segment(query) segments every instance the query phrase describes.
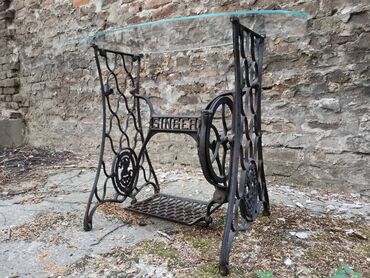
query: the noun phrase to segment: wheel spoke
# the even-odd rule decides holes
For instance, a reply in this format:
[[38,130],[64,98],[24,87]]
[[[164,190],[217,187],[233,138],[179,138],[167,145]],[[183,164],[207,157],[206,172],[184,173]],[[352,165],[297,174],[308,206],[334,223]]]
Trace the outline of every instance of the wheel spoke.
[[222,167],[223,171],[222,175],[226,176],[226,161],[227,151],[227,147],[224,143],[223,148],[222,164]]
[[212,123],[211,128],[214,132],[218,141],[220,140],[220,135],[216,127],[215,127]]
[[223,171],[219,156],[216,156],[216,160],[220,175],[223,176]]
[[211,158],[211,164],[213,164],[213,163],[218,156],[219,158],[219,149],[221,144],[218,140],[216,144],[216,145],[213,151],[213,156]]
[[225,106],[225,104],[222,104],[222,120],[223,130],[223,134],[226,135],[228,130],[226,119]]

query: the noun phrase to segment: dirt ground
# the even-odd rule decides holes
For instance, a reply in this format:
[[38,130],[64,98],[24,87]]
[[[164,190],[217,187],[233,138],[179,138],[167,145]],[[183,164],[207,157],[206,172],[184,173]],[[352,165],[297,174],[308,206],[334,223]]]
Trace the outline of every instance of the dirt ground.
[[[82,220],[85,206],[94,175],[95,161],[85,157],[77,157],[72,153],[30,148],[0,150],[0,277],[208,277],[219,277],[217,266],[224,221],[224,209],[218,210],[210,227],[190,227],[137,214],[125,210],[122,205],[109,204],[99,207],[95,217],[93,231],[87,232],[82,231]],[[369,204],[354,194],[331,193],[315,190],[303,190],[270,183],[273,214],[269,217],[259,217],[250,231],[239,234],[233,246],[230,259],[231,267],[231,277],[332,277],[337,272],[338,277],[370,277],[370,225]],[[179,188],[179,184],[191,179],[198,191],[201,178],[200,172],[191,169],[173,170],[159,169],[159,177],[169,191]]]

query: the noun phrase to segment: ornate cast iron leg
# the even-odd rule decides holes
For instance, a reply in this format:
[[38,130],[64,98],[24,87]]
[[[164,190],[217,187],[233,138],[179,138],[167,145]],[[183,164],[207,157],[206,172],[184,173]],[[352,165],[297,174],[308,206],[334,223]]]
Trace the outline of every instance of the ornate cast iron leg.
[[[96,175],[86,208],[84,220],[84,231],[92,230],[92,217],[98,206],[106,202],[112,202],[121,203],[128,197],[134,200],[139,191],[146,186],[152,186],[155,192],[159,191],[158,182],[146,149],[147,141],[141,123],[142,119],[140,101],[144,101],[149,107],[150,113],[152,113],[152,106],[145,95],[139,95],[140,56],[98,48],[94,45],[95,58],[100,81],[102,101],[102,135],[99,159]],[[138,186],[140,176],[142,184]]]
[[231,163],[231,169],[229,178],[228,205],[220,256],[219,267],[221,275],[227,275],[229,272],[229,256],[233,240],[239,231],[244,231],[248,229],[255,220],[263,204],[265,216],[270,214],[268,195],[264,173],[262,151],[261,116],[261,93],[262,69],[263,47],[264,37],[252,31],[240,24],[237,18],[232,18],[233,30],[233,40],[235,68],[235,90],[233,96],[233,109],[232,132],[235,138],[232,142]]

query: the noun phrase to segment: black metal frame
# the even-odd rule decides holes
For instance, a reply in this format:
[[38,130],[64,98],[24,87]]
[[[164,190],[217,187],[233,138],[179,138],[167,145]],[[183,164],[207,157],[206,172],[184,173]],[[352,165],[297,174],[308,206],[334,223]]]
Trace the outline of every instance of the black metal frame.
[[[103,114],[103,127],[98,166],[92,190],[88,200],[84,221],[84,228],[87,232],[92,229],[92,217],[98,206],[107,202],[123,202],[129,197],[132,201],[128,209],[189,225],[198,224],[207,225],[212,221],[211,214],[222,205],[227,203],[227,211],[219,263],[220,273],[226,276],[229,272],[229,254],[234,237],[240,231],[247,230],[256,218],[262,205],[266,216],[270,214],[269,202],[264,171],[262,152],[261,113],[262,66],[264,37],[243,26],[236,17],[232,18],[235,77],[235,90],[215,97],[202,112],[201,116],[171,116],[156,114],[147,94],[139,92],[139,79],[141,56],[104,49],[94,45],[95,56],[101,87]],[[198,153],[203,173],[208,182],[215,186],[214,198],[207,203],[184,198],[161,194],[159,184],[146,148],[149,141],[156,133],[181,133],[190,135],[198,144]],[[154,195],[143,201],[137,201],[136,196],[145,186],[153,186]],[[144,132],[142,121],[142,101],[149,109],[150,117],[148,131]],[[107,197],[108,186],[114,189],[114,197]],[[98,202],[92,207],[93,198]],[[104,183],[98,189],[101,178]],[[113,152],[113,161],[109,160]],[[118,135],[118,139],[113,138]]]

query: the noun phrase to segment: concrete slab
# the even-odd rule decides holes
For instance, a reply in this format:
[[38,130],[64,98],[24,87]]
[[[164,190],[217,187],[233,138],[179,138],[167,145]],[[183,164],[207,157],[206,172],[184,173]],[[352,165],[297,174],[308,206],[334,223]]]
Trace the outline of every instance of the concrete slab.
[[[63,171],[49,177],[35,192],[17,196],[11,199],[2,200],[0,204],[0,256],[0,277],[16,276],[25,277],[49,277],[58,273],[69,265],[86,256],[92,256],[108,252],[116,247],[130,247],[144,240],[163,239],[156,231],[164,231],[180,226],[171,222],[150,218],[147,226],[128,225],[124,221],[109,217],[98,210],[94,215],[92,232],[83,232],[83,218],[86,203],[95,174],[93,170],[83,169]],[[328,211],[343,217],[362,217],[365,221],[370,222],[370,204],[362,202],[355,197],[351,198],[346,198],[340,195],[324,196],[318,192],[302,192],[293,188],[275,185],[270,187],[271,200],[273,204],[282,203],[289,206],[304,207],[316,213]],[[187,173],[176,170],[170,171],[158,170],[158,176],[163,185],[163,192],[173,195],[182,196],[203,200],[209,200],[213,193],[213,187],[206,182],[199,171]],[[171,277],[172,274],[165,269],[155,273],[154,266],[141,267],[145,264],[145,257],[135,263],[136,267],[151,277]],[[151,192],[144,192],[147,196]]]

